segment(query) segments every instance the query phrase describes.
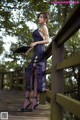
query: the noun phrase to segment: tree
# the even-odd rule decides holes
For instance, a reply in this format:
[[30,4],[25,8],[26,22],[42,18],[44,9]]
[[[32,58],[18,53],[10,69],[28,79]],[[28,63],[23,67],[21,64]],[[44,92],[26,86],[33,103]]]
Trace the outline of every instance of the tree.
[[2,54],[4,50],[3,44],[5,43],[2,41],[0,41],[0,54]]

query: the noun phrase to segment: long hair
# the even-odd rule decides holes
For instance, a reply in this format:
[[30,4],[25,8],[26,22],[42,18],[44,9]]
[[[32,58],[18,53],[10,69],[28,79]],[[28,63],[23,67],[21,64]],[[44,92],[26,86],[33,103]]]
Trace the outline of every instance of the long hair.
[[43,14],[43,17],[46,21],[47,24],[48,22],[49,17],[47,13],[43,12],[42,12],[38,14],[37,18],[39,18],[41,14],[42,16]]

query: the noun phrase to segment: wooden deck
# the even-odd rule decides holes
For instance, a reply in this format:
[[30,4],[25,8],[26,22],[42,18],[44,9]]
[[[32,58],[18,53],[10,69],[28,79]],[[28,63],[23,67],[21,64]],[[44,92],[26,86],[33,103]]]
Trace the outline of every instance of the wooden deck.
[[10,90],[8,91],[4,90],[0,90],[0,113],[3,112],[8,112],[8,120],[49,120],[50,118],[50,106],[47,102],[45,105],[40,105],[36,108],[37,109],[32,112],[18,112],[18,109],[21,108],[24,98],[24,92],[18,91],[10,91]]

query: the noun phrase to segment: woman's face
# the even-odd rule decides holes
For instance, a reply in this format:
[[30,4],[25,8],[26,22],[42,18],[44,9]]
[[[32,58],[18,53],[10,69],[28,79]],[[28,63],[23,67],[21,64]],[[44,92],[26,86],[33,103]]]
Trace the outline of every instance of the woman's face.
[[40,14],[39,19],[38,17],[38,22],[39,24],[43,24],[45,21],[44,16],[43,18],[43,14]]

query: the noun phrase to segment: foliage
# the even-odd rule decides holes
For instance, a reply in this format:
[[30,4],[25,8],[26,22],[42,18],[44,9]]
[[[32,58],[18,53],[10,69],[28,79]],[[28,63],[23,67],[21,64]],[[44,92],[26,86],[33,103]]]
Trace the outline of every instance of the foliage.
[[[15,39],[18,39],[14,49],[16,49],[16,47],[26,44],[30,44],[32,41],[32,36],[31,34],[33,30],[31,30],[34,29],[35,29],[33,25],[33,28],[31,29],[30,28],[29,26],[31,26],[33,22],[36,26],[37,22],[37,15],[39,12],[43,12],[43,11],[48,13],[50,18],[50,21],[48,25],[49,29],[50,36],[54,36],[59,30],[63,24],[65,19],[65,17],[66,19],[68,15],[69,17],[69,14],[72,9],[70,5],[66,6],[67,5],[51,5],[49,0],[45,1],[47,0],[40,0],[42,1],[36,0],[37,1],[33,0],[29,0],[31,1],[27,0],[27,1],[25,0],[21,1],[23,0],[5,0],[3,1],[1,0],[0,7],[0,19],[1,17],[0,22],[1,29],[2,33],[4,30],[4,34],[5,36],[7,35],[14,36],[18,37]],[[12,43],[10,50],[10,55],[12,55],[13,45],[12,47],[13,43]],[[31,24],[29,25],[28,26],[28,21]]]

